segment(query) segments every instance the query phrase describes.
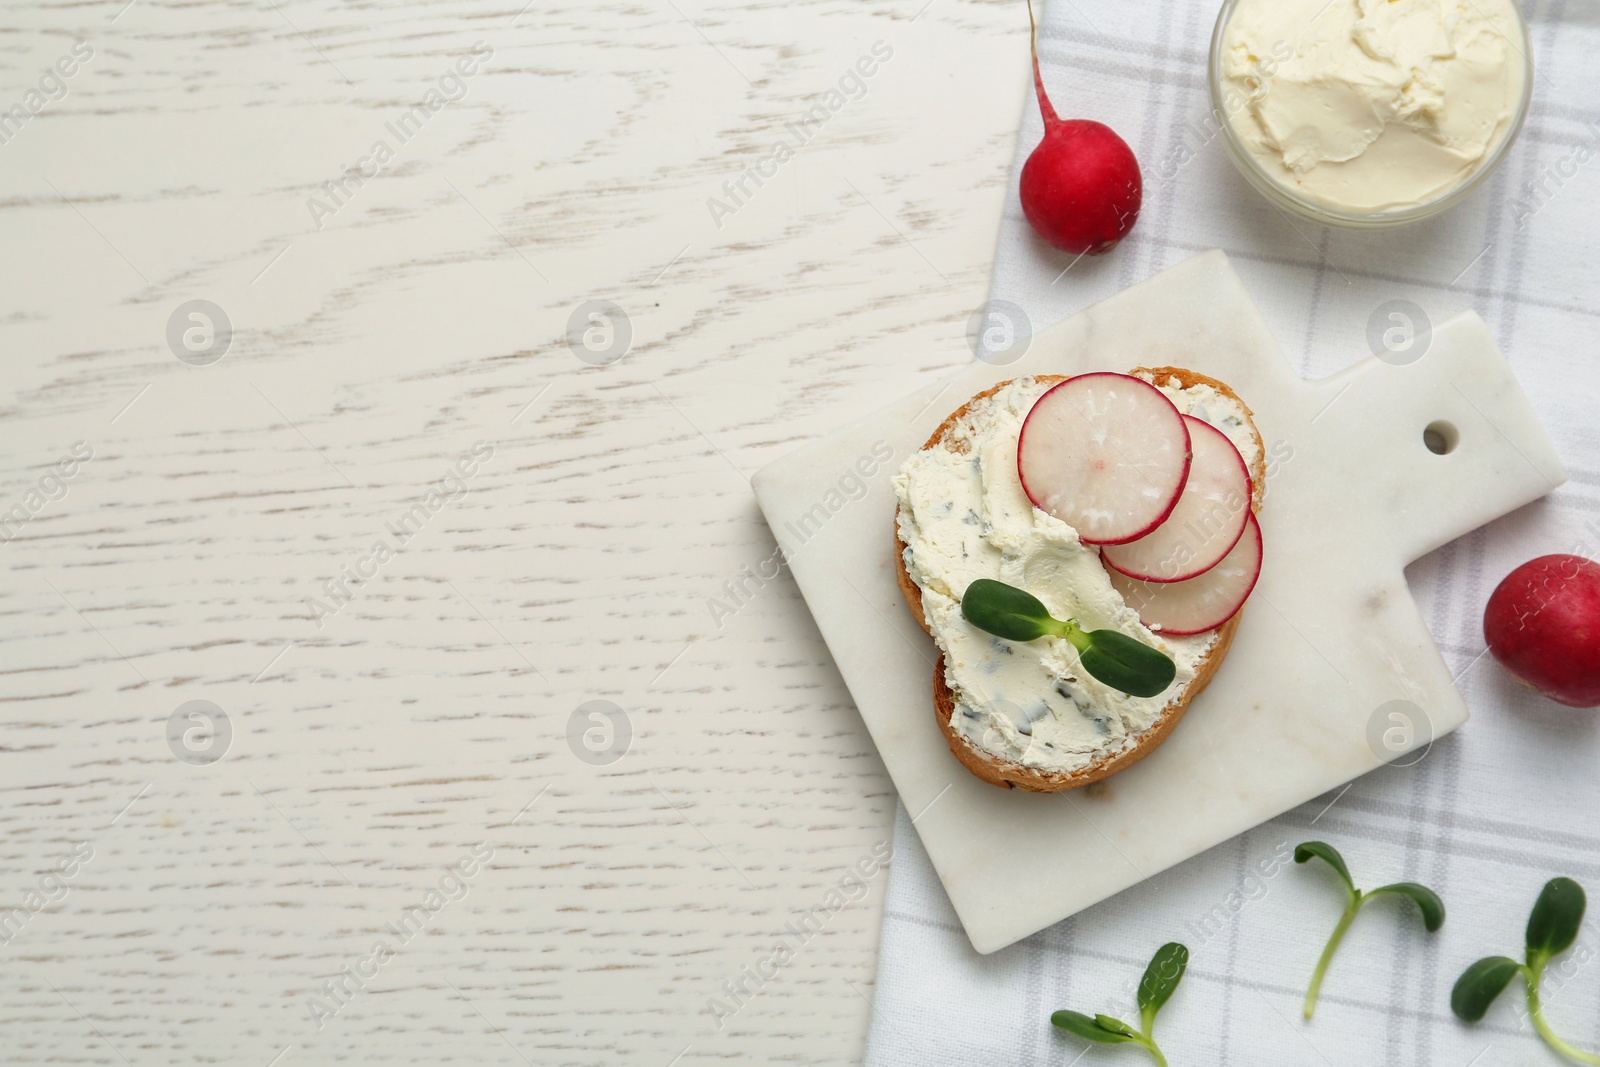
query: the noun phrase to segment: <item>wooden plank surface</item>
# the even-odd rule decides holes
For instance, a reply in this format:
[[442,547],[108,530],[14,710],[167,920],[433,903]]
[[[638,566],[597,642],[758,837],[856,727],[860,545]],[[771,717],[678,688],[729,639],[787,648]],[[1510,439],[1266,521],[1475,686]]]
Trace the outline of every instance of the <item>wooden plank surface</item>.
[[[700,0],[362,3],[101,1],[8,8],[0,41],[0,135],[3,318],[0,657],[0,1061],[10,1064],[854,1063],[861,1054],[884,874],[868,862],[892,831],[893,790],[791,580],[753,574],[774,552],[747,477],[783,452],[965,362],[967,317],[983,297],[1025,81],[1025,20],[1013,0]],[[632,347],[609,366],[578,359],[565,338],[573,310],[598,299],[625,309]],[[767,962],[787,925],[812,914],[818,927],[781,966]]]

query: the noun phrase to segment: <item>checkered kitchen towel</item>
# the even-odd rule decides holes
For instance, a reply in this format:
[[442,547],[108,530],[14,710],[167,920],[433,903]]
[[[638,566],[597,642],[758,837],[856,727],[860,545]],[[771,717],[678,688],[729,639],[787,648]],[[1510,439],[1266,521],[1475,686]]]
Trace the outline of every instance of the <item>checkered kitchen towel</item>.
[[[1060,1007],[1132,1017],[1132,989],[1153,950],[1168,939],[1186,941],[1193,953],[1187,980],[1160,1017],[1158,1036],[1175,1067],[1318,1065],[1495,1067],[1560,1063],[1521,1020],[1518,995],[1506,995],[1479,1026],[1463,1026],[1448,1011],[1449,990],[1462,969],[1481,955],[1520,952],[1528,909],[1548,877],[1570,874],[1600,896],[1600,714],[1565,710],[1517,687],[1484,652],[1481,611],[1494,585],[1517,563],[1553,551],[1600,555],[1600,70],[1600,3],[1548,0],[1527,4],[1538,71],[1532,115],[1510,159],[1484,189],[1443,217],[1392,233],[1347,233],[1287,220],[1244,183],[1207,126],[1206,59],[1216,4],[1153,0],[1057,0],[1050,5],[1039,40],[1046,81],[1062,114],[1105,120],[1134,146],[1147,180],[1141,223],[1114,255],[1076,263],[1034,240],[1015,200],[1015,173],[1042,134],[1036,109],[1024,118],[991,295],[1023,306],[1039,329],[1208,248],[1225,248],[1284,347],[1307,377],[1324,377],[1366,356],[1368,319],[1386,300],[1413,300],[1437,323],[1470,308],[1487,320],[1559,450],[1572,480],[1553,496],[1441,550],[1411,568],[1411,585],[1475,717],[1412,767],[1387,767],[988,958],[974,954],[902,809],[899,816],[866,1067],[1139,1063],[1143,1054],[1125,1047],[1087,1046],[1047,1025]],[[1314,1023],[1300,1020],[1300,998],[1342,904],[1330,871],[1286,861],[1293,844],[1315,836],[1343,849],[1361,885],[1418,879],[1445,896],[1450,920],[1432,937],[1399,905],[1365,910],[1332,966]],[[1600,1049],[1600,967],[1577,966],[1550,994],[1547,1012],[1558,1034]],[[1575,958],[1586,959],[1597,935],[1588,927]],[[1024,17],[1006,4],[993,17]]]

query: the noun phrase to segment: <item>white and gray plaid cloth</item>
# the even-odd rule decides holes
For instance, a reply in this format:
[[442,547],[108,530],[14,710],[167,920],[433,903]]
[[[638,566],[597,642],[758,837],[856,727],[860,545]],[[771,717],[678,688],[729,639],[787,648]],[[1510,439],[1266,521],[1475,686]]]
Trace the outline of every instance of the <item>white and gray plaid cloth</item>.
[[[1490,953],[1520,956],[1529,908],[1547,878],[1569,874],[1600,895],[1600,713],[1563,709],[1517,686],[1485,652],[1481,613],[1491,590],[1511,568],[1539,554],[1572,551],[1600,558],[1600,62],[1600,4],[1555,0],[1527,4],[1537,69],[1532,115],[1508,161],[1480,192],[1442,217],[1397,231],[1361,234],[1324,229],[1279,214],[1236,174],[1209,120],[1206,57],[1217,5],[1159,0],[1058,0],[1049,4],[1039,39],[1046,83],[1062,116],[1096,118],[1118,129],[1138,154],[1147,180],[1144,211],[1135,231],[1112,255],[1076,262],[1036,241],[1016,204],[1015,174],[1042,134],[1036,108],[1025,115],[991,293],[1023,307],[1038,330],[1202,250],[1225,248],[1283,346],[1307,377],[1323,377],[1369,355],[1369,321],[1386,301],[1411,300],[1438,323],[1470,307],[1488,322],[1560,452],[1571,481],[1549,498],[1444,548],[1410,568],[1412,588],[1474,716],[1410,767],[1389,766],[988,958],[973,952],[902,809],[899,816],[866,1067],[1145,1063],[1137,1048],[1086,1045],[1047,1024],[1055,1008],[1135,1017],[1131,992],[1151,953],[1166,940],[1187,942],[1193,956],[1185,983],[1161,1014],[1156,1032],[1173,1066],[1502,1067],[1559,1063],[1525,1024],[1520,986],[1512,986],[1479,1026],[1464,1026],[1449,1013],[1449,989],[1467,964]],[[1443,894],[1449,917],[1439,934],[1425,934],[1412,906],[1395,901],[1365,908],[1329,972],[1315,1021],[1305,1024],[1299,1007],[1314,964],[1343,904],[1332,873],[1315,863],[1300,868],[1286,858],[1295,842],[1323,838],[1343,850],[1359,886],[1417,879]],[[1561,1036],[1600,1050],[1600,967],[1589,967],[1600,938],[1590,921],[1563,974],[1547,978],[1546,1015]],[[1024,18],[1020,6],[1002,5],[993,17]]]

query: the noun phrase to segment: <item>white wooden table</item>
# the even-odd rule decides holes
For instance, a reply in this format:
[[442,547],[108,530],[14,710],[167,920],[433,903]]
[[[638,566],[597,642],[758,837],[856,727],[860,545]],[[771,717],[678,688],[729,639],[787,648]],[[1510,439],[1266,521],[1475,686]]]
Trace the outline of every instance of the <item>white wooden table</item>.
[[[968,361],[966,319],[983,297],[1026,80],[1026,18],[1015,0],[644,0],[636,2],[429,0],[415,4],[98,0],[82,5],[10,5],[0,40],[0,109],[23,108],[3,126],[0,521],[7,576],[0,605],[0,1061],[9,1064],[532,1064],[855,1063],[871,995],[882,873],[762,984],[743,976],[891,832],[893,791],[791,580],[742,578],[773,553],[746,479],[788,449]],[[608,364],[603,317],[579,359],[565,339],[570,315],[596,299],[626,310],[632,348]],[[881,40],[880,55],[785,159],[771,150]],[[739,981],[753,994],[727,1019],[712,1008]],[[592,700],[620,708],[612,717],[573,716]]]

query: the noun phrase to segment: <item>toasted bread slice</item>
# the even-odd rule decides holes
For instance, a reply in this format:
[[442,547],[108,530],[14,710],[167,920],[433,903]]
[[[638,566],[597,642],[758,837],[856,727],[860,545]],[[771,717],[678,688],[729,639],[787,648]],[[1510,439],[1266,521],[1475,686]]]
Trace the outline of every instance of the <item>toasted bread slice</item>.
[[[1145,758],[1165,739],[1184,714],[1191,701],[1205,689],[1226,656],[1239,624],[1241,612],[1216,631],[1216,640],[1198,666],[1194,678],[1179,690],[1162,710],[1157,721],[1123,749],[1072,773],[1047,772],[1018,763],[976,746],[951,725],[956,709],[955,695],[946,681],[945,657],[939,656],[933,679],[933,701],[937,722],[953,754],[967,769],[982,780],[1001,787],[1043,793],[1062,792],[1094,783]],[[1179,367],[1138,368],[1128,373],[1166,385],[1175,379],[1184,388],[1205,384],[1237,403],[1248,417],[1252,412],[1230,387],[1220,381]],[[897,583],[915,620],[932,636],[923,608],[922,591],[911,576],[904,561],[908,547],[900,536],[897,510],[895,525]],[[946,448],[959,454],[967,451],[963,442],[954,439],[951,432],[974,405],[1012,384],[1008,380],[978,394],[950,415],[931,436],[923,449]],[[1265,449],[1258,430],[1251,421],[1249,428],[1257,443],[1257,458],[1252,470],[1252,511],[1260,511],[1265,485]],[[1067,380],[1066,376],[1038,375],[1035,380],[1052,385]]]

